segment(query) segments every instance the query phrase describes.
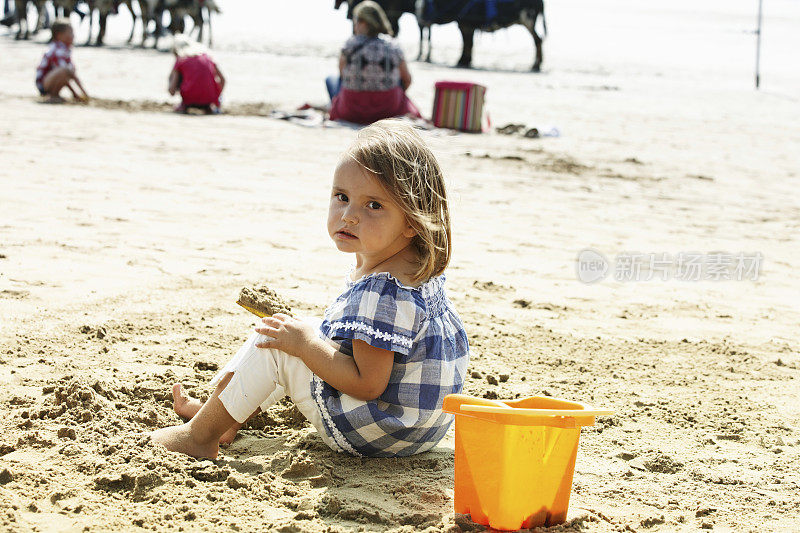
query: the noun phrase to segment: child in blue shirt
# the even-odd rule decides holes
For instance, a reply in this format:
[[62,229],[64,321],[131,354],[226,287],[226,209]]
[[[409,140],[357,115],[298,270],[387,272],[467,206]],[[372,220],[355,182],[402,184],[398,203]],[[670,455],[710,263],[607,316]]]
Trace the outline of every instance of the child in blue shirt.
[[154,441],[172,450],[198,457],[216,457],[220,442],[229,442],[246,419],[288,395],[331,449],[356,455],[376,457],[404,456],[426,451],[441,441],[453,418],[441,410],[444,396],[462,391],[469,355],[467,336],[462,323],[445,292],[443,273],[451,257],[450,218],[443,176],[435,158],[415,129],[397,120],[384,120],[364,129],[339,162],[334,175],[328,215],[328,231],[338,250],[355,255],[355,265],[346,277],[346,290],[327,308],[321,324],[282,314],[267,317],[212,382],[217,388],[205,404],[184,395],[179,384],[173,390],[175,412],[190,419],[187,423],[153,432]]

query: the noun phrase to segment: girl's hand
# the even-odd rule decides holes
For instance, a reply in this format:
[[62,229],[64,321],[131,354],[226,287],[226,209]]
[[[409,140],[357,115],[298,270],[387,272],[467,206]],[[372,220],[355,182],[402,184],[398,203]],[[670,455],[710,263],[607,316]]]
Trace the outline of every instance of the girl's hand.
[[264,317],[262,321],[264,325],[255,329],[256,332],[274,338],[255,345],[259,348],[275,348],[283,351],[293,356],[299,357],[308,349],[309,345],[319,340],[316,330],[307,322],[282,313],[278,313],[270,317]]

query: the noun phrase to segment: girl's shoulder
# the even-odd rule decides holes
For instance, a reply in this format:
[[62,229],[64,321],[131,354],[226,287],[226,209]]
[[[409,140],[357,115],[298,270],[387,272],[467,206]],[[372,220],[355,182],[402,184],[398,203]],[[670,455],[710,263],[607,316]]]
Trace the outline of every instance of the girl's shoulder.
[[359,45],[360,45],[368,40],[366,36],[360,35],[353,35],[347,39],[344,44],[342,49],[345,51],[349,50]]
[[377,272],[365,275],[355,280],[351,279],[355,268],[351,268],[346,275],[345,279],[348,287],[352,287],[365,284],[378,285],[395,286],[401,289],[412,291],[423,291],[425,288],[435,284],[438,278],[443,278],[444,275],[437,276],[417,285],[413,285],[402,281],[397,277],[388,272]]
[[356,280],[351,280],[352,269],[346,276],[347,289],[345,293],[350,301],[362,302],[362,307],[372,307],[372,305],[364,305],[363,301],[379,303],[383,306],[396,306],[406,308],[409,312],[411,307],[415,308],[415,312],[428,317],[440,314],[442,304],[448,302],[444,290],[445,278],[444,274],[431,278],[417,286],[406,284],[388,272],[379,272],[366,275]]
[[62,57],[71,56],[71,50],[67,45],[60,41],[52,41],[49,45],[46,51],[46,54],[55,55]]
[[398,53],[402,55],[402,49],[400,45],[396,39],[381,39],[382,41],[389,50],[395,53]]

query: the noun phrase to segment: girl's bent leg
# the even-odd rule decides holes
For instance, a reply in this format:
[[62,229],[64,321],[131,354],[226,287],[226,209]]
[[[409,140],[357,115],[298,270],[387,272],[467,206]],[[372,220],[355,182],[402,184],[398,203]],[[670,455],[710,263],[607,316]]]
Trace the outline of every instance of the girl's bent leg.
[[[199,399],[189,396],[183,389],[182,384],[176,383],[173,387],[172,391],[173,397],[173,408],[176,414],[187,420],[193,418],[201,408],[203,404]],[[232,443],[242,425],[237,422],[221,436],[219,441],[220,445],[226,445]],[[251,416],[257,414],[258,410]]]
[[220,400],[219,396],[233,376],[232,372],[224,377],[209,400],[205,403],[191,420],[183,425],[160,429],[151,434],[153,441],[162,445],[169,450],[182,453],[199,458],[216,458],[219,450],[219,441],[222,435],[227,431],[237,422],[227,411]]
[[172,389],[173,401],[173,409],[178,416],[188,420],[194,417],[201,408],[203,404],[199,399],[189,396],[183,389],[182,384],[177,383],[174,384]]
[[73,72],[67,67],[59,67],[52,70],[43,78],[42,83],[44,89],[47,95],[52,99],[59,98],[59,93],[69,82],[73,76]]
[[[301,359],[276,350],[276,360],[279,378],[279,385],[273,395],[261,405],[262,410],[280,399],[284,394],[289,396],[298,409],[309,422],[314,426],[323,442],[336,452],[344,451],[327,432],[319,409],[311,393],[313,374]],[[319,322],[314,322],[315,326]]]
[[331,100],[340,92],[341,88],[341,78],[337,76],[327,76],[325,82],[328,93]]

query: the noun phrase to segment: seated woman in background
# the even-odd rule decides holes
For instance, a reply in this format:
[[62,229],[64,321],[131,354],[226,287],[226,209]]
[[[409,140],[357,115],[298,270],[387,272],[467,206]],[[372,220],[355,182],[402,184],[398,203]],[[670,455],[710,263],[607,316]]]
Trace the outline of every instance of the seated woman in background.
[[368,124],[382,119],[407,115],[421,117],[419,111],[406,95],[405,90],[411,85],[411,76],[402,52],[396,44],[378,37],[382,33],[394,35],[383,9],[374,1],[368,0],[357,5],[353,12],[354,35],[345,43],[340,56],[339,64],[340,78],[330,77],[326,81],[332,100],[330,114],[331,120],[343,120],[361,124]]

